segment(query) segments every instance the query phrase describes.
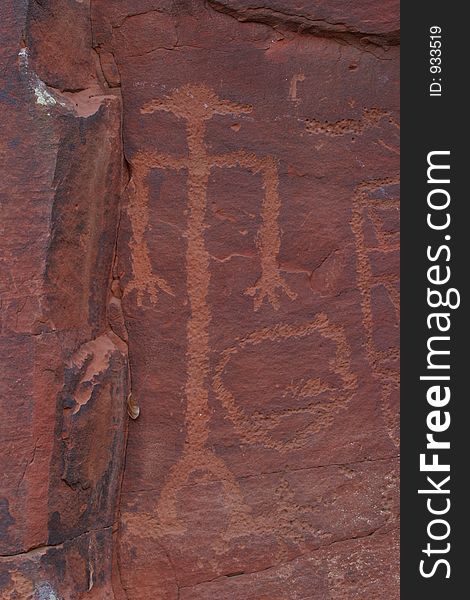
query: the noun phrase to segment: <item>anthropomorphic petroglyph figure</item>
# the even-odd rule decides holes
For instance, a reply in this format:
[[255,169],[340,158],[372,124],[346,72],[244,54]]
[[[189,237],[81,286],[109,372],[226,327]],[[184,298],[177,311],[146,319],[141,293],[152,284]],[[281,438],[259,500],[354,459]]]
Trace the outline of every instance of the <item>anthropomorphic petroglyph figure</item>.
[[[187,85],[175,91],[168,97],[151,101],[143,107],[142,113],[146,114],[161,111],[169,112],[185,122],[189,152],[187,157],[170,156],[150,151],[140,152],[132,160],[135,197],[129,209],[133,232],[131,247],[133,259],[133,280],[129,283],[127,291],[137,290],[137,301],[141,305],[146,292],[152,302],[157,301],[159,290],[173,295],[171,287],[163,278],[153,273],[144,237],[149,224],[146,179],[151,169],[170,169],[186,171],[188,179],[188,206],[190,215],[188,225],[188,269],[195,265],[209,275],[209,256],[205,247],[204,236],[208,181],[211,169],[216,167],[227,168],[239,167],[262,176],[264,195],[261,208],[261,224],[257,239],[261,265],[261,274],[259,280],[245,292],[254,297],[254,306],[257,311],[266,299],[274,309],[279,309],[279,293],[283,292],[292,300],[295,296],[281,276],[278,266],[278,256],[280,248],[280,233],[278,223],[280,204],[278,192],[278,172],[276,159],[270,156],[260,156],[241,150],[236,152],[218,155],[209,154],[206,149],[205,136],[206,123],[215,115],[238,115],[251,112],[250,106],[219,99],[211,89],[203,85]],[[204,295],[204,281],[196,282],[188,278],[188,291]]]
[[[182,529],[177,513],[177,495],[190,480],[191,475],[197,472],[199,481],[219,481],[231,505],[228,527],[229,535],[244,535],[253,530],[254,522],[233,474],[222,459],[208,446],[209,428],[209,390],[211,386],[242,439],[247,443],[259,443],[282,452],[303,444],[308,436],[331,425],[334,414],[345,407],[356,387],[356,379],[350,370],[350,351],[342,328],[332,324],[325,315],[319,315],[310,323],[295,326],[280,324],[251,334],[222,353],[215,372],[211,374],[210,363],[209,327],[211,319],[211,309],[207,299],[210,280],[210,258],[204,239],[208,181],[212,168],[241,168],[262,176],[264,195],[261,208],[261,224],[257,239],[261,266],[260,278],[246,293],[254,297],[254,309],[259,311],[265,300],[275,311],[279,308],[281,291],[292,300],[295,296],[281,276],[278,266],[278,256],[280,248],[278,176],[277,161],[271,156],[261,157],[243,150],[219,155],[209,154],[206,149],[205,134],[206,123],[216,114],[238,115],[251,112],[251,107],[219,99],[212,90],[203,85],[187,85],[165,98],[151,101],[143,107],[142,113],[169,112],[185,122],[189,154],[185,157],[170,156],[151,151],[138,153],[132,160],[135,195],[129,211],[133,228],[132,246],[134,279],[127,291],[137,290],[137,302],[142,303],[146,295],[153,301],[157,301],[159,292],[173,294],[171,286],[163,278],[153,274],[149,254],[143,238],[149,224],[147,178],[151,169],[171,169],[187,173],[188,205],[186,264],[186,283],[191,312],[187,324],[187,372],[185,389],[186,409],[185,421],[186,435],[182,454],[170,470],[159,499],[157,509],[160,524],[176,532]],[[312,398],[308,405],[299,411],[308,414],[308,424],[295,439],[284,445],[271,436],[283,419],[292,416],[292,412],[272,414],[260,425],[255,418],[248,418],[237,406],[237,402],[224,380],[225,368],[232,357],[266,340],[282,343],[291,338],[300,338],[316,334],[335,346],[330,364],[336,367],[342,388],[333,390],[325,380],[312,378],[298,383],[296,392],[303,400]],[[323,394],[332,398],[323,405],[316,400]],[[262,437],[254,435],[265,427]]]
[[[377,272],[377,264],[374,268],[374,257],[385,257],[399,251],[398,225],[394,228],[387,228],[383,221],[398,216],[399,201],[393,194],[393,189],[398,183],[397,179],[385,178],[362,182],[356,189],[354,194],[351,224],[355,239],[357,259],[357,280],[361,295],[361,308],[366,337],[366,354],[374,378],[381,390],[381,404],[385,422],[390,438],[398,447],[399,425],[398,411],[396,406],[398,390],[396,363],[399,351],[397,346],[390,346],[386,349],[380,349],[374,341],[374,337],[377,327],[373,314],[374,296],[384,290],[391,306],[388,311],[389,316],[398,322],[399,302],[399,293],[398,289],[399,277],[396,272],[386,274]],[[364,108],[361,119],[343,119],[333,122],[306,119],[306,131],[311,134],[329,136],[359,135],[371,128],[378,127],[383,121],[399,131],[399,125],[390,111],[379,108]],[[378,144],[395,154],[397,149],[379,139]],[[372,230],[374,241],[370,238]]]
[[[396,363],[398,356],[398,347],[393,345],[385,349],[379,348],[374,338],[374,331],[378,324],[374,322],[373,309],[373,294],[385,290],[397,324],[399,317],[399,275],[395,272],[391,274],[378,273],[374,270],[373,257],[390,255],[399,251],[398,225],[399,203],[394,192],[399,180],[386,178],[362,182],[356,189],[353,206],[351,225],[355,237],[357,258],[357,280],[361,295],[362,313],[366,336],[366,353],[374,377],[381,390],[382,409],[390,438],[398,447],[399,441],[399,420],[398,411],[392,405],[398,390]],[[386,227],[387,218],[396,221],[396,227]],[[366,236],[366,229],[369,224],[370,233]]]
[[254,297],[254,307],[257,311],[266,299],[276,311],[279,307],[279,293],[283,292],[293,300],[295,296],[281,276],[278,266],[280,235],[278,224],[279,201],[277,161],[269,156],[261,157],[242,151],[213,156],[207,152],[205,138],[206,122],[217,114],[238,115],[251,112],[251,107],[218,98],[212,90],[203,85],[187,85],[175,91],[167,97],[149,102],[142,109],[143,115],[160,111],[170,112],[186,123],[188,157],[176,157],[153,152],[140,152],[132,160],[135,197],[129,209],[133,231],[132,249],[133,259],[133,278],[127,291],[137,290],[137,303],[142,303],[146,293],[154,303],[160,292],[173,293],[171,286],[162,277],[154,275],[144,237],[149,221],[146,179],[151,169],[172,169],[187,172],[188,210],[186,264],[186,282],[191,312],[187,325],[187,377],[185,389],[186,403],[186,439],[183,454],[170,472],[159,501],[159,513],[162,519],[176,524],[176,492],[183,486],[194,471],[205,472],[223,482],[224,490],[233,502],[233,520],[239,522],[246,509],[233,475],[222,460],[207,447],[209,411],[208,407],[209,369],[209,328],[211,313],[207,300],[210,277],[210,259],[204,239],[208,180],[213,167],[240,167],[261,175],[264,189],[264,198],[261,209],[261,224],[257,240],[260,255],[261,273],[259,280],[245,292]]

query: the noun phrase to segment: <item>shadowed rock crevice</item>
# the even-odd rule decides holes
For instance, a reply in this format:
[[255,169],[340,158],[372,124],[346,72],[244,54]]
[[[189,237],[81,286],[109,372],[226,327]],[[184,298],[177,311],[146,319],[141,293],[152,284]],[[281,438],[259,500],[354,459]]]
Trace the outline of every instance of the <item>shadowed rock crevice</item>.
[[[330,12],[329,3],[324,1],[318,3],[304,2],[304,9],[292,6],[288,1],[267,2],[263,4],[242,0],[208,0],[209,6],[242,22],[256,22],[293,31],[300,34],[309,34],[330,39],[334,39],[341,43],[347,43],[360,48],[364,50],[367,45],[386,47],[399,44],[399,33],[398,10],[394,10],[390,15],[390,21],[380,19],[374,24],[374,18],[380,17],[376,6],[372,6],[372,14],[367,14],[366,2],[355,2],[363,11],[354,10],[352,2],[346,3],[342,6],[343,17],[353,17],[350,23],[334,20],[334,10],[329,21],[327,16]],[[356,12],[364,12],[364,15],[359,14],[355,23],[354,18]],[[316,17],[316,14],[323,14],[323,17]]]

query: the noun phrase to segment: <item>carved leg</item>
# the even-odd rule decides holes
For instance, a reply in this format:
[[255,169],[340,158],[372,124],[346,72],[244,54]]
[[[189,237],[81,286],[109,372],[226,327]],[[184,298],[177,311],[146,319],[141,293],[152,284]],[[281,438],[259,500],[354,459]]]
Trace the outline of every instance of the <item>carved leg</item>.
[[147,245],[145,239],[145,234],[149,226],[148,190],[146,181],[150,168],[140,157],[133,164],[134,170],[133,177],[134,191],[129,205],[128,212],[132,225],[132,238],[130,242],[133,272],[133,277],[126,287],[127,294],[136,289],[137,295],[137,305],[142,306],[146,294],[148,294],[151,303],[156,303],[161,290],[173,296],[174,294],[170,286],[164,278],[158,276],[153,273]]

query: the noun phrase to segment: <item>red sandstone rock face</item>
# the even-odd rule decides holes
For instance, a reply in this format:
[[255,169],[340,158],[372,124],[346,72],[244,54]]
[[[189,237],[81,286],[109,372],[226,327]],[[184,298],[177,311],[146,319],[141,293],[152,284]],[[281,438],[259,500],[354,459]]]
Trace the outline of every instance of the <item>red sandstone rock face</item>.
[[96,53],[92,50],[89,6],[87,2],[41,2],[20,3],[7,1],[1,7],[2,54],[1,121],[4,125],[0,152],[6,164],[0,184],[2,228],[0,374],[2,385],[1,463],[0,598],[112,598],[112,534],[122,470],[127,419],[125,412],[128,383],[127,346],[109,327],[107,309],[122,186],[121,113],[120,98],[111,94],[101,85]]
[[[193,1],[177,9],[169,3],[96,3],[97,43],[114,54],[123,85],[125,153],[132,173],[119,238],[119,270],[124,286],[124,305],[128,325],[133,388],[143,413],[131,428],[121,506],[120,577],[128,598],[276,598],[353,598],[398,596],[396,562],[397,493],[396,430],[398,195],[397,51],[387,44],[396,27],[396,7],[357,10],[340,14],[331,2],[284,19],[282,2],[251,10],[247,2],[213,2],[214,9]],[[350,24],[325,28],[325,36],[292,32],[314,19]],[[358,32],[386,34],[382,46],[363,46]],[[340,39],[329,37],[341,29]]]
[[[1,593],[7,598],[93,598],[185,600],[241,599],[258,600],[398,598],[397,393],[398,345],[398,11],[396,2],[290,2],[130,0],[50,1],[21,8],[5,3],[3,62],[6,66],[2,121],[12,124],[1,143],[9,164],[2,191],[5,231],[2,270],[2,379],[6,384],[2,433],[7,451],[3,459]],[[142,413],[129,427],[125,467],[126,405],[129,390]],[[131,180],[121,165],[124,152]]]

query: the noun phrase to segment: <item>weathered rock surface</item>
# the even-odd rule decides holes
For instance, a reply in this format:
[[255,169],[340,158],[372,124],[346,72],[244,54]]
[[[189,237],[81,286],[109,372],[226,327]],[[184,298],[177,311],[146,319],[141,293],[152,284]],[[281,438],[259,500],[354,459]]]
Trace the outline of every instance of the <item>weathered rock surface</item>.
[[[3,235],[1,271],[2,331],[2,448],[0,596],[10,598],[213,600],[217,598],[255,600],[398,598],[398,89],[398,9],[395,0],[358,2],[265,0],[93,0],[48,0],[20,4],[7,0],[2,7],[2,122],[9,124],[0,146],[7,167],[0,185]],[[127,425],[126,404],[130,391],[140,418]]]
[[107,311],[124,174],[122,166],[120,98],[105,89],[96,53],[92,48],[89,3],[68,1],[18,2],[8,0],[1,5],[1,153],[3,166],[0,184],[2,226],[0,276],[1,311],[0,364],[2,387],[1,412],[1,476],[0,597],[5,598],[112,598],[112,539],[122,473],[127,419],[126,404],[128,386],[127,345],[111,330]]

